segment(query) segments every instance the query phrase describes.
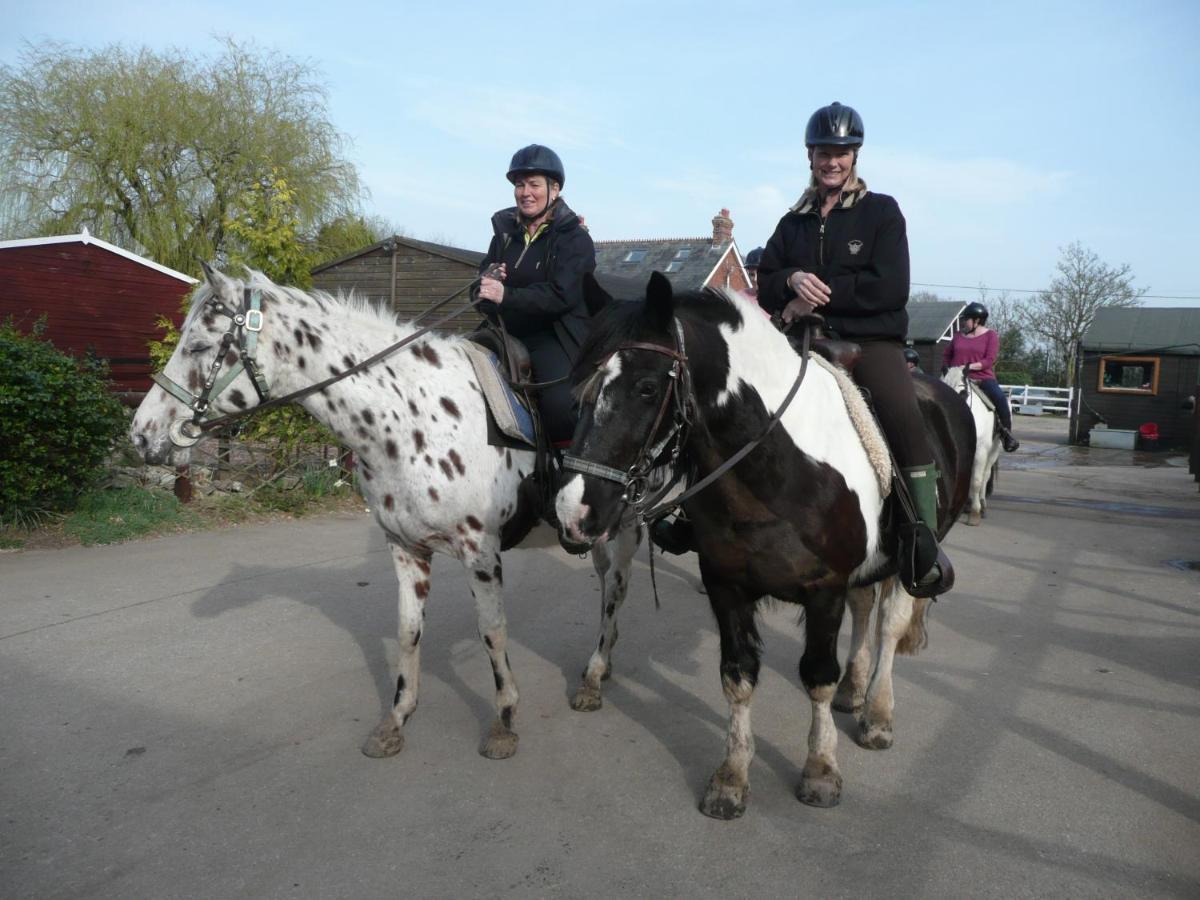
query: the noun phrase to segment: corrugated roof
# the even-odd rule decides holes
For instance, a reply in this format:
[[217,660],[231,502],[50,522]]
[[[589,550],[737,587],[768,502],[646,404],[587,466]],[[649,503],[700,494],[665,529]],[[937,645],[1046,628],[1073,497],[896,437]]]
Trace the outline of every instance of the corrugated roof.
[[1158,351],[1175,355],[1200,355],[1200,308],[1136,308],[1105,308],[1097,311],[1094,321],[1085,334],[1082,343],[1085,350],[1134,351]]
[[[654,270],[663,273],[676,289],[695,290],[702,288],[716,266],[733,244],[731,241],[714,244],[711,237],[600,241],[595,243],[597,272],[634,280],[645,284]],[[634,251],[643,252],[639,259],[630,261],[626,258]],[[679,258],[680,251],[686,251],[685,258]],[[677,264],[672,271],[672,262]]]
[[81,243],[85,245],[92,245],[121,256],[189,284],[197,284],[198,280],[178,271],[124,249],[91,235],[86,227],[78,234],[0,241],[0,250],[32,247],[68,243]]
[[339,258],[314,268],[310,271],[315,274],[371,252],[377,251],[393,241],[398,244],[448,258],[477,268],[485,257],[485,253],[423,241],[401,236],[392,236]]
[[959,301],[929,302],[911,303],[906,306],[909,318],[907,340],[913,342],[935,342],[943,338],[949,339],[951,329],[960,312],[966,304]]

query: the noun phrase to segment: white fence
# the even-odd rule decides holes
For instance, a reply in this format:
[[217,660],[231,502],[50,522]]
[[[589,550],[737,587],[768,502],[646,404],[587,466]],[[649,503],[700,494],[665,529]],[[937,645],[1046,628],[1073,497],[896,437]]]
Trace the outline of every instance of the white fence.
[[1040,415],[1048,413],[1071,415],[1073,389],[1027,385],[1018,385],[1000,384],[1001,387],[1009,397],[1010,406],[1014,412],[1029,415]]

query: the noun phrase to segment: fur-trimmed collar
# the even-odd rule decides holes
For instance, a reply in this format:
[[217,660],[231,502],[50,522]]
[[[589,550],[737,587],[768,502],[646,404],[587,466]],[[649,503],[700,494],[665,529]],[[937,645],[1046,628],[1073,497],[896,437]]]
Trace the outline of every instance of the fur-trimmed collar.
[[[856,175],[852,176],[842,190],[840,199],[834,208],[843,209],[851,208],[858,203],[868,191],[867,183]],[[810,187],[802,195],[791,208],[792,212],[803,215],[812,212],[819,213],[821,196],[819,191]]]

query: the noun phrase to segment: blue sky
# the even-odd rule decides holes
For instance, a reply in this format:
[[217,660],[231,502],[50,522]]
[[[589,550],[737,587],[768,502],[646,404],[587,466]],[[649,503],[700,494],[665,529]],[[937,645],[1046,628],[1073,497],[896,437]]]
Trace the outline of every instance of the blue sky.
[[[81,3],[70,1],[9,8],[0,40],[0,63],[15,64],[23,41],[48,38],[88,47],[114,43],[216,53],[214,34],[225,34],[312,61],[326,76],[332,121],[351,140],[349,152],[370,192],[363,206],[419,237],[482,250],[488,242],[490,213],[512,202],[503,174],[512,151],[529,142],[548,143],[562,155],[567,171],[566,198],[599,240],[705,235],[718,208],[729,207],[742,252],[763,243],[808,180],[802,129],[812,109],[836,99],[857,107],[867,123],[860,171],[872,188],[896,196],[908,220],[914,282],[1036,289],[1049,283],[1061,247],[1078,240],[1110,264],[1130,263],[1138,285],[1155,294],[1200,297],[1200,166],[1200,2],[1178,2],[800,3],[627,2],[490,4],[455,2],[139,2]],[[973,296],[973,291],[935,289],[949,296]]]

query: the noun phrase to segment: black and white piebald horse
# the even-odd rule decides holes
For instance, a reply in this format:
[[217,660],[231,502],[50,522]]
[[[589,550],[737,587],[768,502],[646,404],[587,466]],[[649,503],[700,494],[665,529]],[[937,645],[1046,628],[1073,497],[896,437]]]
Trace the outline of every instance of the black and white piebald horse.
[[[518,486],[534,465],[534,453],[489,445],[484,399],[462,338],[431,332],[370,366],[321,388],[298,401],[354,452],[361,489],[376,520],[386,534],[399,584],[399,631],[396,690],[392,704],[361,749],[370,757],[393,756],[403,748],[403,729],[418,702],[419,653],[433,552],[459,559],[470,575],[480,635],[494,670],[496,716],[479,749],[488,758],[510,757],[518,747],[513,727],[519,692],[508,660],[500,552],[526,539],[535,521]],[[208,421],[260,405],[268,391],[277,398],[330,381],[418,330],[365,302],[279,286],[255,272],[244,283],[205,267],[207,283],[197,290],[176,350],[137,411],[130,431],[135,446],[148,462],[183,461]],[[601,609],[619,604],[626,591],[631,558],[637,547],[638,529],[614,530],[612,542],[593,545],[593,561],[601,582]],[[553,532],[542,529],[553,545]]]
[[[728,819],[744,813],[753,751],[749,706],[759,672],[761,643],[754,618],[758,601],[769,596],[803,606],[807,642],[798,670],[813,705],[809,749],[797,793],[802,802],[823,807],[837,804],[842,790],[831,707],[860,710],[859,741],[879,749],[891,745],[893,655],[923,647],[925,601],[915,600],[898,585],[891,504],[848,411],[847,400],[832,369],[812,364],[778,426],[751,452],[716,481],[683,503],[698,540],[700,570],[720,632],[722,686],[731,710],[725,759],[712,777],[699,808],[708,815]],[[679,462],[703,478],[762,432],[795,381],[802,362],[787,341],[763,316],[733,295],[707,292],[674,296],[668,279],[655,273],[641,302],[608,304],[596,318],[575,373],[583,405],[569,466],[555,503],[561,530],[573,543],[602,540],[618,532],[641,488],[619,474],[645,470],[647,456],[669,456],[672,430],[683,424]],[[939,530],[943,535],[964,505],[974,445],[974,429],[961,400],[939,381],[921,378],[916,389],[940,473]],[[841,685],[836,642],[846,602],[853,612],[851,658]],[[866,628],[878,594],[878,642],[871,662]]]
[[971,413],[976,433],[976,447],[970,483],[967,517],[967,525],[978,526],[986,513],[987,497],[992,487],[1002,447],[1002,438],[1000,433],[997,413],[986,404],[979,392],[971,388],[963,367],[957,366],[948,369],[941,380],[962,396]]

